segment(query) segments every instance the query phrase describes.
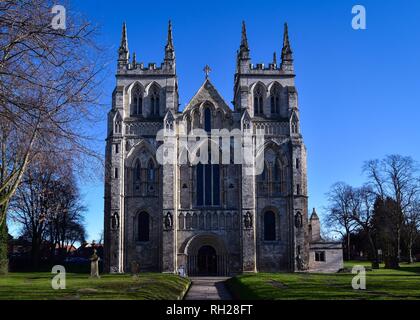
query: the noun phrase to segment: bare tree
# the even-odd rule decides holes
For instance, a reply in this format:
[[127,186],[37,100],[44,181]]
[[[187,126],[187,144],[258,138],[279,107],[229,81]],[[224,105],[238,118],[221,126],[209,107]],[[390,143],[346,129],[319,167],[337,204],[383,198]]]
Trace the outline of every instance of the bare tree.
[[66,179],[57,180],[54,184],[54,193],[51,197],[54,204],[53,208],[57,208],[47,218],[48,227],[47,232],[51,246],[52,254],[58,251],[58,255],[61,260],[67,253],[69,249],[73,246],[75,242],[84,242],[86,232],[83,224],[84,218],[84,213],[86,209],[80,202],[80,195],[73,176],[71,176]]
[[63,254],[67,253],[65,249],[73,246],[76,241],[83,242],[85,237],[83,222],[84,207],[80,203],[80,198],[72,170],[72,164],[55,157],[51,158],[39,155],[29,166],[23,178],[11,203],[10,210],[12,219],[21,227],[21,232],[31,242],[32,248],[31,252],[33,265],[36,269],[39,263],[42,244],[49,240],[51,256],[54,256],[57,251]]
[[21,226],[21,231],[31,243],[31,255],[33,266],[36,268],[39,264],[41,243],[45,240],[46,218],[49,213],[51,204],[50,197],[52,191],[52,183],[54,179],[54,172],[40,160],[36,162],[32,162],[25,174],[10,205],[11,216],[14,221]]
[[102,245],[104,240],[104,231],[102,230],[99,235],[99,240],[96,242],[100,245]]
[[352,196],[353,207],[352,218],[363,231],[367,237],[369,241],[369,245],[371,249],[372,268],[379,269],[379,260],[376,242],[375,243],[374,236],[374,226],[373,221],[374,207],[375,201],[377,197],[376,193],[372,190],[370,186],[367,185],[357,189],[353,189]]
[[6,258],[3,248],[7,237],[6,218],[9,205],[31,161],[40,153],[68,155],[83,162],[86,157],[99,157],[87,132],[89,123],[94,123],[97,118],[94,107],[97,103],[98,74],[103,68],[98,62],[98,49],[94,44],[94,27],[76,14],[72,14],[68,11],[65,30],[57,30],[51,27],[52,16],[51,11],[55,1],[47,0],[5,0],[0,2],[0,222],[0,257],[0,269],[4,269]]
[[419,178],[415,176],[418,171],[417,163],[410,157],[406,157],[399,155],[388,155],[382,160],[372,160],[365,163],[363,169],[369,179],[369,184],[376,193],[378,197],[384,201],[388,198],[394,200],[396,205],[390,206],[389,214],[393,216],[386,221],[393,221],[394,225],[392,230],[395,230],[396,262],[400,261],[401,245],[401,234],[407,214],[409,214],[409,210],[418,196],[420,191]]
[[351,260],[351,250],[350,237],[351,233],[355,228],[357,226],[353,218],[355,209],[354,206],[355,204],[353,194],[353,188],[345,183],[343,182],[338,182],[333,185],[327,195],[329,204],[326,209],[327,213],[326,220],[328,227],[333,231],[339,233],[346,239],[347,255],[347,259]]

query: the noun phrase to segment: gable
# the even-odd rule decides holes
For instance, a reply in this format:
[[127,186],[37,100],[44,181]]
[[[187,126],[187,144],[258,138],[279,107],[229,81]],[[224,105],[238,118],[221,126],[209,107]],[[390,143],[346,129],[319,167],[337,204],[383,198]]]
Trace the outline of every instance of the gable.
[[225,113],[229,113],[232,111],[227,104],[210,81],[209,79],[206,79],[202,86],[200,88],[187,105],[183,112],[187,112],[197,105],[201,104],[207,101],[212,103],[216,109],[222,109]]

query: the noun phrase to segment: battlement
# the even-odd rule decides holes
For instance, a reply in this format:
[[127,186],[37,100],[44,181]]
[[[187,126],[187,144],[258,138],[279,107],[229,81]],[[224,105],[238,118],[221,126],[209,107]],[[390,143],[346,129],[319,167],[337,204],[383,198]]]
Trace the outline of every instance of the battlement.
[[142,62],[138,63],[129,63],[119,66],[117,71],[117,75],[147,75],[145,76],[154,75],[176,75],[175,68],[171,65],[164,62],[158,66],[156,63],[152,62],[145,64]]

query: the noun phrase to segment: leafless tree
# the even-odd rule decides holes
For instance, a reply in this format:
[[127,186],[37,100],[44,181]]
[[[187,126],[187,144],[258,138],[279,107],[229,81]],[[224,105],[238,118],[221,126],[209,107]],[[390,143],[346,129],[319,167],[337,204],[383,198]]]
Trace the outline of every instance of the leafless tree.
[[80,198],[72,170],[72,165],[55,157],[51,158],[39,155],[36,160],[32,161],[28,167],[13,199],[10,206],[11,217],[21,228],[21,233],[31,242],[33,267],[37,267],[40,259],[40,251],[44,243],[49,243],[52,258],[58,252],[64,255],[67,248],[73,246],[76,241],[84,242],[85,232],[83,224],[83,216],[84,208],[80,203]]
[[400,261],[401,243],[401,232],[415,200],[418,198],[420,190],[419,178],[416,175],[418,171],[417,163],[410,157],[406,157],[399,155],[389,155],[381,160],[372,160],[365,163],[363,169],[367,175],[369,180],[369,184],[379,198],[384,201],[388,198],[393,199],[396,205],[391,207],[394,209],[389,211],[393,218],[388,221],[394,221],[395,225],[393,228],[395,230],[396,248],[396,261]]
[[366,185],[360,188],[354,188],[352,194],[353,209],[352,214],[352,218],[363,231],[366,235],[368,239],[371,250],[372,266],[374,269],[379,268],[379,260],[376,242],[375,243],[374,236],[374,227],[373,222],[374,206],[377,195],[371,188],[370,186]]
[[327,195],[329,204],[326,210],[327,213],[326,218],[327,226],[333,231],[339,233],[346,239],[347,255],[347,259],[350,260],[351,256],[350,236],[352,231],[356,228],[357,225],[353,219],[356,202],[354,202],[353,191],[352,187],[343,182],[338,182],[333,185]]
[[104,240],[104,231],[102,230],[99,235],[99,240],[96,242],[100,245],[102,245]]
[[[103,67],[100,63],[99,49],[95,44],[95,28],[76,13],[71,12],[69,3],[65,4],[67,11],[66,30],[53,29],[51,25],[53,16],[51,10],[55,3],[50,0],[2,0],[0,4],[0,243],[4,243],[7,239],[6,224],[6,216],[10,202],[23,178],[29,164],[39,153],[66,155],[85,164],[86,157],[99,157],[94,147],[94,142],[89,135],[89,123],[95,123],[98,118],[98,79]],[[5,255],[0,244],[0,269],[4,265]]]
[[54,194],[51,198],[54,204],[53,208],[56,208],[47,218],[48,227],[46,232],[51,246],[52,253],[58,252],[58,256],[62,259],[67,254],[69,249],[77,242],[83,243],[85,239],[85,229],[83,224],[85,208],[80,202],[80,196],[73,177],[55,181],[54,186]]

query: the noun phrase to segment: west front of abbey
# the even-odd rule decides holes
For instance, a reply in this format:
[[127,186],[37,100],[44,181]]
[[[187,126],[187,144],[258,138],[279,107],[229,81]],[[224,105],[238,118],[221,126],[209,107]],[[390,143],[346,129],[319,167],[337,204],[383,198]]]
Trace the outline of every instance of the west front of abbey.
[[[272,63],[252,65],[245,26],[243,23],[240,46],[237,52],[234,82],[234,99],[232,107],[224,100],[208,77],[209,68],[206,66],[206,77],[197,92],[183,110],[179,110],[178,86],[175,51],[171,23],[169,27],[162,65],[139,63],[135,54],[130,55],[125,23],[119,50],[116,85],[108,118],[108,131],[106,148],[105,199],[105,270],[116,273],[129,272],[137,264],[141,270],[175,273],[182,269],[189,275],[227,275],[248,272],[311,271],[338,271],[343,265],[341,244],[322,240],[320,233],[320,222],[315,210],[308,217],[307,154],[301,130],[292,50],[286,24],[279,64],[274,53]],[[230,152],[222,154],[222,139],[215,139],[211,132],[225,129],[240,138],[247,137],[248,154],[262,161],[260,171],[255,162],[241,163],[233,159],[237,145],[232,143]],[[185,136],[194,137],[195,132],[201,132],[195,147],[189,149],[189,156],[183,155],[182,141]],[[165,152],[174,155],[173,161],[162,163],[158,151],[170,136],[172,144]],[[206,163],[194,161],[194,156],[206,154]],[[264,135],[263,143],[257,143],[259,131]],[[162,131],[162,139],[156,139]]]

